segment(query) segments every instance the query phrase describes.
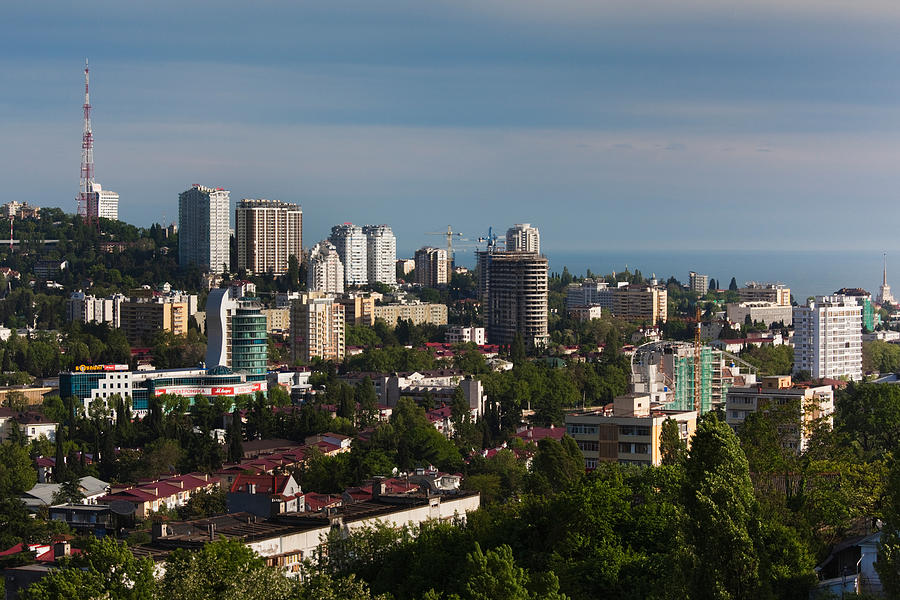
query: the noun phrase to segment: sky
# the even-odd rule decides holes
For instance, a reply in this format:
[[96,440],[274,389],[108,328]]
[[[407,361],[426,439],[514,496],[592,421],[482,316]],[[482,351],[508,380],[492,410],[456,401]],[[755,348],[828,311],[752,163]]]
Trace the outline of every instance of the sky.
[[142,226],[177,219],[177,194],[196,183],[229,189],[233,201],[246,197],[275,198],[303,205],[305,245],[324,239],[333,223],[386,223],[394,227],[400,255],[443,239],[425,234],[452,228],[470,240],[524,221],[539,226],[545,253],[639,249],[896,250],[900,175],[900,2],[874,1],[570,0],[366,0],[314,2],[208,0],[134,2],[10,2],[0,24],[0,163],[5,182],[0,198],[74,210],[79,176],[84,58],[90,58],[96,180],[120,194],[120,219]]

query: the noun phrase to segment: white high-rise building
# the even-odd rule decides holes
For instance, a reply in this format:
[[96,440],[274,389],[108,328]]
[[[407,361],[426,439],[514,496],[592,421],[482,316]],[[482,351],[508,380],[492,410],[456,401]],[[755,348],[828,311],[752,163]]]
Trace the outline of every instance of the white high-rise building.
[[329,240],[335,247],[344,267],[344,286],[363,285],[368,284],[367,238],[361,227],[349,223],[333,226]]
[[93,193],[96,194],[95,204],[97,212],[97,216],[111,220],[118,220],[118,216],[119,194],[112,191],[102,189],[101,183],[94,182],[92,186]]
[[809,371],[813,379],[847,377],[853,380],[862,379],[862,308],[853,296],[836,296],[818,296],[806,305],[793,308],[794,342],[794,373],[805,370]]
[[297,204],[267,199],[243,199],[235,210],[235,231],[238,267],[253,273],[270,273],[276,275],[282,275],[288,271],[290,256],[295,256],[299,263],[302,259],[302,210]]
[[530,252],[540,254],[540,237],[539,230],[527,223],[522,224],[516,224],[506,232],[506,251]]
[[207,272],[220,273],[225,269],[230,269],[230,254],[229,250],[230,224],[229,191],[222,188],[212,188],[195,184],[188,190],[179,194],[179,264],[183,267],[195,265]]
[[367,225],[362,228],[367,240],[367,260],[368,282],[396,285],[396,238],[388,225]]
[[308,256],[307,285],[308,290],[334,294],[344,294],[344,267],[334,246],[329,241],[325,240],[318,243],[311,248]]
[[689,286],[690,290],[704,296],[709,290],[709,276],[701,274],[691,271],[689,274]]

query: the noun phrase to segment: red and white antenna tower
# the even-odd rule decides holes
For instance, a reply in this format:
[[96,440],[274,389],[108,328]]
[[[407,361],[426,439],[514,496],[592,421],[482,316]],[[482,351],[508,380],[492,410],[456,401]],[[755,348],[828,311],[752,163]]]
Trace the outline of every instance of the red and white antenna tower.
[[98,223],[98,204],[96,196],[93,190],[94,178],[93,141],[91,122],[91,107],[89,93],[89,66],[86,58],[84,71],[85,79],[85,96],[83,108],[83,132],[80,183],[79,193],[77,198],[78,204],[78,213],[86,224],[92,225]]

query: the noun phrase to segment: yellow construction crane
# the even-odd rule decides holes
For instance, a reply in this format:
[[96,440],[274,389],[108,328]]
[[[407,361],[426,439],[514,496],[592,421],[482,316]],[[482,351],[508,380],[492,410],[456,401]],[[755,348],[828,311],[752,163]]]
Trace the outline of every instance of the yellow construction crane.
[[453,247],[453,241],[454,237],[458,237],[458,241],[462,241],[466,238],[462,238],[462,233],[453,231],[451,226],[448,224],[446,232],[426,232],[426,235],[438,235],[446,237],[447,251],[447,257],[451,262],[454,260]]
[[694,335],[694,407],[699,417],[702,407],[702,401],[701,387],[702,383],[701,370],[701,310],[698,302],[696,309],[696,327]]

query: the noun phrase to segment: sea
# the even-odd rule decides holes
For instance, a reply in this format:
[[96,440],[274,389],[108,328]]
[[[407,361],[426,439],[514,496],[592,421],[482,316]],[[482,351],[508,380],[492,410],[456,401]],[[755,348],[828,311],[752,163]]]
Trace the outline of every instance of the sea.
[[[596,275],[639,270],[647,278],[654,274],[663,282],[671,276],[686,284],[691,270],[716,279],[720,288],[727,288],[733,276],[740,287],[751,281],[763,283],[782,283],[789,287],[796,301],[802,304],[808,296],[829,295],[841,288],[863,288],[876,297],[882,280],[883,252],[858,250],[846,251],[661,250],[595,251],[589,252],[555,251],[551,248],[541,248],[548,258],[551,273],[560,273],[565,266],[572,275],[584,276],[589,268]],[[457,254],[457,263],[474,268],[474,257],[472,253]],[[891,256],[897,256],[897,272],[900,273],[900,251],[888,252],[888,284],[891,284]],[[895,290],[900,293],[900,279]]]

